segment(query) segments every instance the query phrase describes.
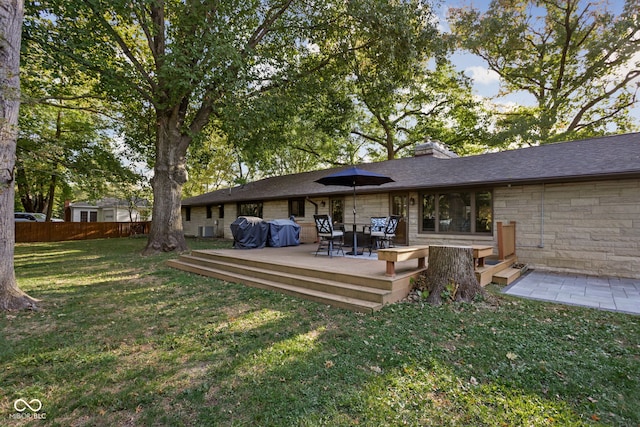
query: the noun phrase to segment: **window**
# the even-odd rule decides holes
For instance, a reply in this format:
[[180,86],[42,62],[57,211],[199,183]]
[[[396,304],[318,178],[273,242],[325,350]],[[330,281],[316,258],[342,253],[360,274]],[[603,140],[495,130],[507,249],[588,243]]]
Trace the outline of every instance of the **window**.
[[191,208],[192,207],[189,206],[185,207],[185,221],[191,221]]
[[97,222],[97,211],[80,211],[80,222]]
[[225,205],[222,204],[218,205],[218,207],[219,212],[218,214],[218,218],[223,219],[224,217],[224,206]]
[[263,214],[263,206],[262,202],[246,202],[238,204],[238,216],[251,216],[258,217],[262,218]]
[[344,204],[343,199],[330,199],[330,205],[332,221],[335,223],[344,223]]
[[289,216],[294,215],[292,216],[299,217],[304,217],[305,215],[305,199],[303,198],[297,198],[295,199],[290,199],[289,202]]
[[206,218],[208,219],[212,218],[212,209],[211,205],[207,205],[206,208]]
[[492,193],[488,191],[458,191],[443,193],[426,193],[421,195],[422,205],[422,218],[421,231],[436,233],[475,233],[492,234]]

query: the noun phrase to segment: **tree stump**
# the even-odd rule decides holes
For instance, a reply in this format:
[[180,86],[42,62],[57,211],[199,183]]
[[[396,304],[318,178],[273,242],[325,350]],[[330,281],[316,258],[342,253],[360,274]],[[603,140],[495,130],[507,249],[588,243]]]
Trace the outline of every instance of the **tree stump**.
[[480,285],[475,275],[474,266],[473,251],[471,247],[457,246],[430,246],[428,258],[428,268],[422,278],[421,283],[423,290],[428,291],[427,302],[434,305],[439,305],[443,302],[471,302],[478,293],[484,294],[484,290]]

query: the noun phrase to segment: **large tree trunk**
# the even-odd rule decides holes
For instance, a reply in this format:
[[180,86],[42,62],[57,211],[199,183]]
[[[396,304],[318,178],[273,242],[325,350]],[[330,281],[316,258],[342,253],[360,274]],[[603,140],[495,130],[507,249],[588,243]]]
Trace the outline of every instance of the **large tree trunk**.
[[471,247],[445,246],[429,246],[428,267],[420,283],[424,290],[429,292],[427,300],[431,304],[438,305],[444,302],[454,301],[459,302],[463,301],[468,302],[472,301],[478,293],[484,293],[476,278],[474,271],[473,251]]
[[186,152],[191,138],[180,134],[174,114],[167,112],[158,114],[158,128],[156,146],[156,159],[152,181],[154,200],[153,204],[151,228],[146,248],[143,253],[149,255],[161,252],[177,251],[182,252],[188,249],[182,226],[181,209],[182,187],[187,180],[186,161]]
[[19,71],[21,32],[23,13],[23,0],[18,0],[0,2],[0,310],[35,308],[35,300],[27,295],[18,288],[14,270],[15,222],[13,213],[14,207],[14,172],[17,135],[17,124],[20,101],[19,97],[20,91]]

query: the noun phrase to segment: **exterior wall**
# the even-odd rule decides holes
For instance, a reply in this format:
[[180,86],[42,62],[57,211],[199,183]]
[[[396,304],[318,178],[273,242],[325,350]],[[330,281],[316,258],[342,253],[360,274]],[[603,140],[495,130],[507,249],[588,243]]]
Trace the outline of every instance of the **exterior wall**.
[[537,269],[583,274],[621,277],[640,278],[640,179],[593,182],[502,187],[494,189],[494,221],[516,221],[516,239],[518,259]]
[[[211,218],[206,218],[206,206],[191,207],[191,221],[186,221],[185,208],[182,209],[182,218],[184,234],[188,236],[198,236],[198,227],[205,226],[212,226],[216,229],[219,236],[229,239],[233,239],[230,227],[231,223],[237,218],[237,206],[235,202],[224,205],[225,219],[218,218],[218,209],[214,207]],[[388,216],[389,195],[385,194],[363,195],[357,195],[357,221],[360,230],[362,225],[369,224],[370,216]],[[288,200],[280,200],[276,201],[267,201],[263,203],[263,220],[289,219],[289,209]],[[316,212],[316,206],[308,200],[305,204],[305,217],[296,217],[296,221],[304,228],[311,228],[316,229],[313,216]],[[353,196],[345,196],[345,221],[348,227],[353,221]],[[317,206],[318,214],[329,214],[330,205],[328,197],[313,199]]]
[[[118,207],[71,207],[71,222],[81,222],[81,212],[85,211],[88,212],[97,212],[97,222],[131,222],[131,219],[128,208],[124,206]],[[136,209],[132,213],[133,221],[143,221],[140,213]]]
[[[206,207],[202,206],[203,207],[192,207],[191,212],[190,221],[186,221],[186,213],[184,208],[181,210],[183,229],[185,236],[198,236],[199,227],[213,227],[214,236],[219,237],[223,236],[225,223],[228,213],[225,205],[225,218],[219,219],[219,211],[216,206],[212,210],[212,218],[206,218]],[[229,229],[229,235],[232,237]]]
[[[409,206],[408,221],[408,241],[410,245],[469,245],[474,244],[493,245],[497,254],[496,222],[516,221],[516,242],[518,259],[536,269],[582,274],[640,278],[640,179],[591,182],[559,184],[508,186],[493,188],[493,236],[455,235],[419,233],[419,194],[416,190],[408,195],[417,202]],[[198,226],[213,225],[218,220],[218,233],[229,239],[233,238],[229,225],[237,218],[236,203],[225,205],[225,219],[217,218],[217,208],[213,212],[213,218],[206,219],[206,207],[192,207],[190,223],[183,220],[186,235],[197,235]],[[370,216],[386,216],[389,212],[389,194],[356,195],[358,230],[364,224],[368,224]],[[288,201],[266,201],[263,206],[264,220],[288,218]],[[306,227],[314,228],[313,219],[316,207],[307,200],[304,217],[295,218],[297,222]],[[353,195],[344,195],[345,224],[348,231],[352,222]],[[312,199],[318,204],[318,214],[329,214],[329,198]]]
[[[494,233],[493,237],[418,233],[419,209],[418,204],[409,207],[409,245],[435,245],[439,244],[460,245],[482,244],[493,245],[497,253],[496,221],[506,222],[516,221],[516,242],[518,259],[537,269],[580,274],[640,278],[640,179],[577,183],[516,186],[506,186],[493,189]],[[410,197],[420,200],[417,192],[411,192]]]
[[118,206],[120,207],[107,208],[103,208],[99,211],[98,216],[98,221],[109,222],[131,222],[132,217],[134,222],[138,221],[142,221],[141,214],[137,210],[133,210],[130,217],[129,209],[125,206]]

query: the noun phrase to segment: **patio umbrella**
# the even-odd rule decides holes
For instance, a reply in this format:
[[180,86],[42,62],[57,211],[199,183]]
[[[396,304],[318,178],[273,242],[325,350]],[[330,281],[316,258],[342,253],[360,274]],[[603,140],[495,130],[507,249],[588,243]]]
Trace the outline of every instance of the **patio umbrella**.
[[356,187],[373,185],[378,186],[390,182],[395,182],[392,178],[352,166],[352,167],[345,169],[319,179],[314,181],[324,185],[332,185],[353,187],[353,255],[358,255],[356,231]]

